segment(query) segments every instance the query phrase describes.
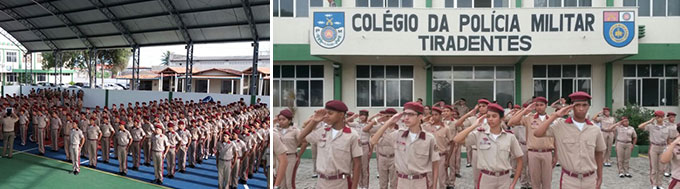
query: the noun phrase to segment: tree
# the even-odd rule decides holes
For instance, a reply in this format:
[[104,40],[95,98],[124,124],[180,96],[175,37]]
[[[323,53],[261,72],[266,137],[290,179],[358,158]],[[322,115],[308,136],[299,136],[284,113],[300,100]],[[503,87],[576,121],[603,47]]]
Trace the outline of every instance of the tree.
[[161,64],[165,66],[168,66],[170,62],[170,57],[172,56],[172,52],[168,51],[167,51],[163,53],[161,61]]
[[[72,69],[77,68],[81,70],[86,70],[88,73],[88,77],[91,85],[93,83],[94,67],[95,62],[104,65],[108,65],[112,75],[115,75],[126,68],[132,53],[128,47],[124,49],[110,49],[97,51],[97,54],[91,57],[90,51],[70,51],[62,52],[62,66],[65,68]],[[55,65],[55,58],[56,58],[52,52],[41,53],[43,58],[42,65],[42,69],[50,69],[61,65]]]

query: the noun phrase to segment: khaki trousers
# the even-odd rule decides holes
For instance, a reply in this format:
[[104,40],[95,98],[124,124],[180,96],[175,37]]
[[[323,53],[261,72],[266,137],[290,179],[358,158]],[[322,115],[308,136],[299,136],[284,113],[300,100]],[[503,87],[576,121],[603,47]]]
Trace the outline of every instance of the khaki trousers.
[[618,142],[616,143],[617,161],[618,173],[621,174],[628,174],[629,172],[629,162],[631,155],[631,154],[633,147],[632,143],[626,143]]
[[551,189],[552,171],[553,171],[552,162],[553,155],[552,152],[538,152],[528,151],[528,168],[531,181],[531,187],[534,189]]
[[666,146],[652,145],[651,144],[649,151],[650,173],[649,175],[652,186],[659,186],[662,184],[662,180],[664,168],[664,163],[663,165],[660,161],[660,157],[664,150]]

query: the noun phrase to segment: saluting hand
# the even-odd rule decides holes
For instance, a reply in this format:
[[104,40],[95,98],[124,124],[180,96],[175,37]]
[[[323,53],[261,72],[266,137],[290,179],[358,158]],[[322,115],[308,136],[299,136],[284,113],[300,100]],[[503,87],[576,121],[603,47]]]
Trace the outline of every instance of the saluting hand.
[[566,115],[568,115],[569,112],[573,109],[574,105],[573,104],[565,107],[564,107],[558,111],[554,113],[553,114],[558,117],[562,117]]
[[486,115],[481,116],[478,118],[477,119],[475,123],[476,127],[480,127],[484,122],[484,121],[488,116],[488,114],[484,114]]
[[315,110],[313,117],[312,115],[312,120],[316,122],[318,122],[322,121],[326,113],[326,110],[324,109],[317,109],[319,110]]
[[398,113],[392,116],[388,121],[388,122],[392,123],[396,123],[399,119],[400,120],[403,114],[403,112],[399,112],[401,113]]

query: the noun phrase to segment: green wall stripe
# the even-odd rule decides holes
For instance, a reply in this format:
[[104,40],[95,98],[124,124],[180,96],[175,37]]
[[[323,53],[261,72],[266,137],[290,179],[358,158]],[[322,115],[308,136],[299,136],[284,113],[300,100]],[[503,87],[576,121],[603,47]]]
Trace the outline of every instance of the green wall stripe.
[[613,72],[613,67],[612,62],[607,62],[605,66],[606,66],[605,85],[605,106],[611,109],[612,108],[613,98]]
[[515,63],[514,68],[515,66],[515,81],[514,79],[515,85],[515,103],[513,104],[517,104],[521,105],[522,101],[521,99],[522,95],[522,89],[521,85],[522,79],[522,63],[526,60],[527,56],[523,56]]
[[339,66],[338,68],[334,68],[333,83],[333,99],[336,100],[342,100],[342,65],[337,63],[335,63],[333,64]]
[[522,0],[516,0],[516,8],[521,8],[522,6]]
[[273,44],[273,60],[276,61],[320,61],[325,59],[310,55],[310,44]]
[[173,93],[171,90],[168,94],[168,100],[172,100],[173,98]]
[[[429,65],[429,68],[426,69],[426,95],[425,104],[431,106],[432,106],[433,102],[433,91],[432,93],[433,87],[432,89],[433,83],[433,71],[432,64],[425,56],[421,56],[421,59],[427,64],[425,65]],[[451,103],[453,102],[448,102]]]
[[109,103],[109,90],[105,90],[105,107],[108,107]]
[[680,48],[680,44],[638,44],[638,54],[626,58],[623,60],[680,60]]
[[431,8],[432,6],[432,0],[426,0],[426,6],[427,8]]
[[607,0],[606,3],[607,8],[608,7],[612,7],[614,3],[614,0]]
[[342,7],[342,0],[335,0],[336,4],[336,7]]

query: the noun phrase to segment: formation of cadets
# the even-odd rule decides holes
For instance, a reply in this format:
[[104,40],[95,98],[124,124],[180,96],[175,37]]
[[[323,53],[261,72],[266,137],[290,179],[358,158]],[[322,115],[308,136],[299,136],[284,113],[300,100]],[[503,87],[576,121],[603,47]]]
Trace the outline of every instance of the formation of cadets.
[[[617,121],[608,108],[604,108],[593,116],[588,117],[591,95],[579,91],[568,95],[570,105],[564,97],[550,104],[545,97],[535,97],[522,105],[509,105],[507,109],[486,99],[479,99],[471,111],[466,105],[465,99],[457,100],[452,106],[440,102],[431,107],[422,105],[421,101],[405,103],[401,112],[389,107],[372,116],[367,110],[360,110],[356,113],[350,112],[344,103],[336,100],[328,101],[323,109],[316,110],[301,126],[293,125],[294,113],[287,109],[281,111],[274,117],[273,146],[276,171],[274,188],[295,188],[296,174],[301,158],[308,144],[312,146],[316,188],[369,188],[369,155],[376,152],[379,183],[381,189],[392,188],[454,188],[456,178],[460,178],[461,148],[465,145],[467,152],[467,168],[472,166],[475,188],[520,188],[551,189],[553,169],[560,170],[559,183],[560,188],[601,188],[603,167],[610,167],[612,146],[616,148],[618,174],[620,178],[632,177],[629,168],[630,155],[637,140],[637,133],[626,117],[622,117]],[[680,188],[680,139],[675,121],[676,113],[656,111],[654,118],[639,125],[640,129],[648,132],[651,145],[649,154],[650,164],[650,180],[653,188],[660,188],[662,176],[673,177],[669,188]],[[554,113],[546,113],[548,108],[554,108]]]
[[[269,113],[266,104],[258,103],[247,107],[243,100],[224,105],[219,102],[184,101],[180,99],[139,102],[118,105],[114,104],[110,107],[83,108],[82,99],[84,93],[79,93],[46,89],[39,92],[31,91],[29,96],[6,96],[0,100],[3,109],[11,108],[17,111],[3,113],[2,118],[4,141],[3,155],[8,152],[6,157],[11,158],[13,141],[15,136],[15,127],[20,128],[21,145],[25,145],[27,137],[38,145],[40,156],[45,154],[45,140],[51,140],[51,150],[57,154],[59,150],[59,141],[63,141],[67,161],[73,163],[73,174],[78,175],[80,171],[81,156],[89,158],[89,167],[95,168],[98,162],[109,163],[110,158],[119,159],[119,175],[126,175],[130,164],[132,170],[138,170],[140,166],[154,166],[155,183],[162,184],[164,175],[172,179],[177,171],[184,174],[187,166],[192,168],[211,157],[215,157],[218,172],[219,188],[236,188],[237,184],[244,184],[257,171],[258,167],[267,168],[265,155],[269,142]],[[103,151],[101,160],[96,160],[98,149]],[[27,135],[28,129],[34,129],[34,135]],[[132,162],[127,162],[128,155],[132,155]],[[114,151],[113,156],[109,157],[111,147]],[[167,175],[163,174],[163,169],[167,169]],[[162,163],[165,159],[167,167]]]

